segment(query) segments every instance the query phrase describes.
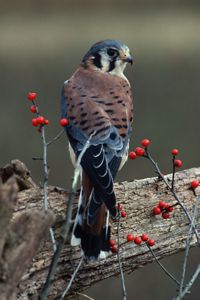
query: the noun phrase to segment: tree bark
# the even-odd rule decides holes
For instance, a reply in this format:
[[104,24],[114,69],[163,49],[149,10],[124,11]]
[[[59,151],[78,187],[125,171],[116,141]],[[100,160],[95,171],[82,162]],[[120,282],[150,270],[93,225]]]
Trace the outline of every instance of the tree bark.
[[[180,206],[176,206],[171,214],[169,220],[162,219],[161,216],[152,216],[152,210],[161,200],[171,204],[175,203],[173,196],[164,183],[155,177],[129,182],[115,183],[115,190],[117,199],[127,213],[127,217],[121,220],[120,231],[120,239],[121,243],[125,242],[127,233],[133,233],[134,236],[140,235],[144,232],[148,234],[150,238],[155,239],[156,243],[152,248],[157,258],[162,258],[180,251],[184,249],[185,245],[185,240],[188,234],[188,226],[189,222]],[[39,291],[44,283],[52,256],[52,246],[48,237],[36,255],[29,270],[23,277],[18,287],[18,299],[23,300],[30,299],[32,294],[36,300]],[[119,268],[116,254],[110,254],[106,259],[97,262],[83,263],[76,277],[68,294],[67,299],[69,299],[79,292],[83,291],[99,281],[119,274]],[[59,296],[67,285],[74,270],[79,262],[81,255],[79,247],[71,247],[67,240],[58,265],[56,276],[50,289],[48,299],[59,299]],[[175,189],[180,199],[190,213],[194,204],[198,206],[196,221],[197,230],[200,228],[200,212],[199,208],[200,204],[190,187],[191,181],[195,179],[200,180],[200,168],[193,168],[176,173],[175,178]],[[124,272],[129,273],[135,270],[139,267],[155,260],[144,242],[139,247],[133,243],[124,243],[120,250]],[[48,187],[50,208],[56,216],[54,227],[56,238],[59,238],[60,231],[65,214],[68,192],[56,187]],[[28,209],[43,209],[42,196],[42,189],[35,185],[30,188],[23,190],[18,193],[18,197],[17,208],[14,214],[15,217],[25,213]],[[112,238],[116,239],[117,224],[112,223]],[[190,244],[194,246],[197,244],[195,236]],[[74,216],[77,205],[78,193],[74,206]],[[171,180],[171,175],[166,175],[167,180]],[[200,193],[200,188],[197,188],[196,193]]]

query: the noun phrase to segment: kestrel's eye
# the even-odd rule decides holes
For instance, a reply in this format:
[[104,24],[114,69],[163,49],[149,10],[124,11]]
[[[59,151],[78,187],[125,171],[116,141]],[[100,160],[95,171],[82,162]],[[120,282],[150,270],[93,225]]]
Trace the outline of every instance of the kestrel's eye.
[[110,48],[107,50],[107,54],[111,57],[116,57],[118,55],[118,51],[116,49]]

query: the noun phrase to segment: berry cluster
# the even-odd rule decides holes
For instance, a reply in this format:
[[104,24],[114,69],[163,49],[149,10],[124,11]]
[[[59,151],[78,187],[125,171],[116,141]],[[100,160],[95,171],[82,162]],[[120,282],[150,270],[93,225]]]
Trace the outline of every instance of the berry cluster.
[[110,249],[112,253],[117,253],[118,251],[118,247],[115,240],[111,239],[110,238],[109,243]]
[[37,105],[36,104],[37,93],[33,92],[29,92],[27,96],[27,99],[31,101],[32,103],[31,108],[30,106],[30,110],[31,112],[36,114],[37,116],[37,117],[32,119],[32,125],[35,127],[39,126],[38,131],[41,132],[41,130],[42,126],[47,125],[49,124],[49,120],[44,118],[40,113]]
[[124,218],[128,215],[127,214],[123,208],[124,207],[120,204],[118,204],[117,207],[118,211],[119,211],[122,218]]
[[[134,237],[133,234],[129,233],[126,238],[126,242],[133,242],[137,245],[139,245],[143,242],[144,242],[148,245],[147,246],[151,247],[155,245],[155,240],[153,239],[149,239],[149,237],[148,235],[144,233],[140,236],[138,236]],[[110,239],[109,242],[110,249],[112,253],[117,253],[118,251],[118,247],[115,240],[114,239]]]
[[144,139],[141,141],[141,145],[145,148],[139,147],[136,147],[134,150],[129,153],[129,158],[133,160],[136,159],[137,156],[144,156],[145,154],[145,149],[148,149],[146,148],[150,145],[151,141],[148,139]]
[[130,233],[129,233],[126,238],[127,242],[133,242],[137,245],[139,245],[143,242],[147,242],[145,243],[150,247],[154,246],[155,244],[155,240],[151,239],[149,239],[148,235],[145,233],[144,232],[141,236],[137,236],[135,237]]
[[158,205],[153,208],[153,213],[154,215],[158,215],[162,214],[162,218],[166,219],[170,218],[170,213],[174,210],[173,206],[163,201],[159,201]]
[[175,159],[175,157],[179,154],[179,150],[177,149],[173,149],[172,148],[171,153],[173,157],[173,163],[175,167],[180,168],[182,167],[182,161],[179,159]]
[[144,233],[140,236],[138,236],[134,237],[133,234],[129,233],[126,238],[127,240],[127,242],[133,242],[137,245],[139,245],[143,242],[146,242],[147,245],[151,247],[155,244],[155,240],[151,239],[149,239],[148,235]]
[[[34,127],[38,127],[39,125],[38,131],[41,132],[42,127],[49,124],[49,120],[45,119],[44,116],[42,116],[37,105],[36,104],[37,93],[35,92],[29,92],[26,98],[32,102],[32,104],[30,108],[30,112],[34,113],[38,116],[37,117],[32,119],[32,124]],[[59,122],[62,127],[68,126],[69,124],[69,120],[66,118],[61,118]]]

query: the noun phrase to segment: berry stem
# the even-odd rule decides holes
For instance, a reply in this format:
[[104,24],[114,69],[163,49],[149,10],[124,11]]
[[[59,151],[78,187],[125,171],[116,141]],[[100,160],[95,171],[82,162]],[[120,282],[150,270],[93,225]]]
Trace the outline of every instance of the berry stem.
[[36,113],[38,118],[40,116],[39,109],[36,103],[37,102],[33,100],[32,103],[35,107],[36,109]]
[[47,146],[45,134],[45,130],[44,125],[42,128],[41,135],[43,146],[43,160],[44,176],[43,186],[44,192],[44,206],[45,210],[47,210],[49,206],[48,203],[48,190],[47,192],[48,186],[48,177],[49,173],[47,161]]
[[176,282],[177,285],[180,286],[180,282],[170,273],[158,259],[155,254],[151,247],[147,245],[150,251],[156,262],[169,277],[175,282]]
[[[45,128],[46,127],[42,126],[41,131],[41,135],[43,146],[43,160],[44,176],[43,187],[43,191],[44,195],[43,196],[44,202],[44,206],[45,210],[47,210],[49,206],[48,199],[48,180],[49,172],[47,160],[47,146],[45,132]],[[56,242],[53,230],[51,227],[49,230],[49,233],[51,238],[53,250],[54,253],[56,250]]]
[[73,273],[69,282],[67,286],[62,294],[62,297],[61,295],[60,300],[63,300],[65,296],[69,290],[79,270],[83,262],[84,257],[82,255],[80,259],[80,260],[76,268]]
[[[48,199],[48,178],[49,172],[47,160],[47,149],[48,145],[46,141],[45,128],[43,125],[40,125],[41,132],[41,136],[43,148],[43,156],[42,158],[38,158],[34,157],[33,159],[35,160],[39,160],[43,161],[44,176],[43,187],[43,193],[44,209],[47,210],[49,206]],[[52,243],[53,252],[57,251],[56,250],[56,242],[53,230],[51,227],[49,230],[49,232]],[[35,106],[37,118],[41,116],[39,109],[35,100],[32,100],[32,104]]]
[[[185,278],[187,264],[189,251],[190,247],[191,240],[193,235],[193,230],[191,225],[190,224],[188,235],[185,244],[185,252],[183,264],[182,270],[182,274],[181,279],[179,291],[179,295],[180,297],[183,291]],[[194,204],[193,209],[193,214],[192,219],[193,217],[193,223],[195,220],[197,210],[197,208]]]
[[50,145],[61,137],[65,130],[66,129],[62,129],[53,139],[46,143],[48,147]]
[[127,294],[126,289],[124,276],[122,264],[120,254],[120,223],[121,215],[119,211],[119,216],[117,224],[117,238],[118,250],[117,254],[119,267],[120,271],[121,282],[123,295],[123,300],[126,300],[127,298]]
[[175,174],[175,165],[174,160],[175,162],[175,157],[174,155],[172,159],[173,167],[172,180],[172,184],[171,189],[174,190]]

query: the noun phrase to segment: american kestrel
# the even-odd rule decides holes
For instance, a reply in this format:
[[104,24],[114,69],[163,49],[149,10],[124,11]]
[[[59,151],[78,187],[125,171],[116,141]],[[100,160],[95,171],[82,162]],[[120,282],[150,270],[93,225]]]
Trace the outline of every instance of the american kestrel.
[[[113,220],[118,218],[118,211],[116,207],[116,198],[113,186],[113,181],[118,171],[124,164],[127,158],[129,145],[129,141],[132,128],[133,113],[131,89],[130,84],[123,72],[127,64],[133,61],[128,47],[120,41],[114,40],[105,40],[95,43],[84,56],[80,65],[70,79],[64,82],[61,97],[61,106],[62,118],[68,118],[69,124],[66,128],[66,132],[69,140],[69,144],[71,159],[75,162],[81,153],[82,156],[80,161],[81,169],[81,188],[77,215],[75,221],[72,235],[71,244],[75,246],[79,243],[86,259],[96,259],[104,256],[105,252],[109,251],[110,228],[109,224],[109,214]],[[89,139],[89,146],[83,154],[82,151],[85,145]]]

